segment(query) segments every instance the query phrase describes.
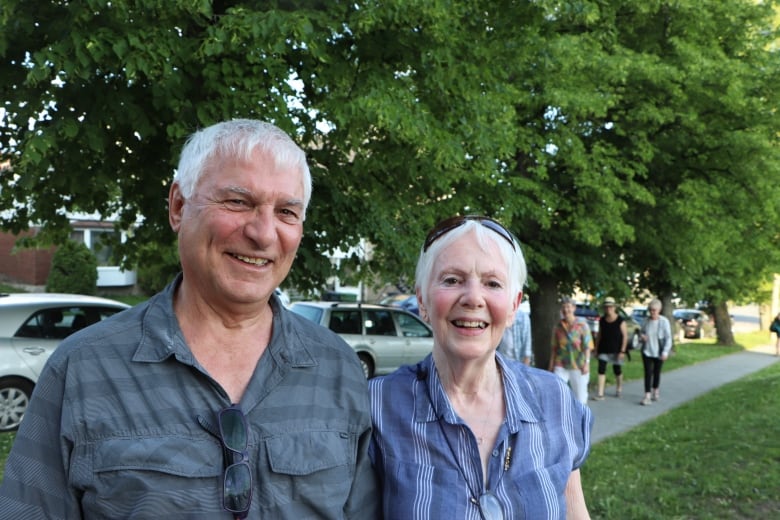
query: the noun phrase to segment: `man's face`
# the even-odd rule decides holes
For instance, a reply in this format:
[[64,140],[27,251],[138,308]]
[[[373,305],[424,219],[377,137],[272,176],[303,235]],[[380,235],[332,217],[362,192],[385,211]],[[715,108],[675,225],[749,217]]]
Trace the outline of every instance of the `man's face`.
[[180,256],[186,284],[198,296],[211,305],[243,303],[247,304],[267,302],[274,289],[281,284],[289,272],[302,237],[303,208],[303,177],[300,172],[277,166],[270,156],[256,151],[249,162],[219,157],[213,158],[189,199],[183,199],[177,185],[171,187],[169,216],[172,227],[178,234]]

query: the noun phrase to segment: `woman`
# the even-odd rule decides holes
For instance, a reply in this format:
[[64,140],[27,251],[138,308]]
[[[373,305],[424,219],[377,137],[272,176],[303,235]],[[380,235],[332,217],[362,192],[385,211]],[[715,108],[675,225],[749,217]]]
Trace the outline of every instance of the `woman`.
[[596,400],[603,400],[606,378],[607,365],[611,363],[616,380],[616,397],[622,397],[622,368],[627,350],[627,329],[625,321],[617,312],[615,298],[607,297],[604,301],[604,314],[599,321],[599,331],[596,338],[596,352],[598,359],[598,372]]
[[374,431],[370,451],[382,487],[384,519],[410,519],[455,518],[459,519],[570,518],[589,518],[581,485],[579,468],[589,454],[592,417],[588,408],[575,401],[567,387],[554,375],[509,360],[496,352],[505,328],[511,324],[521,300],[527,270],[518,243],[502,225],[486,217],[452,217],[441,222],[429,232],[422,248],[416,271],[416,289],[421,315],[435,331],[433,352],[415,366],[402,367],[392,374],[369,381]]
[[772,332],[774,332],[776,336],[776,345],[775,343],[776,351],[776,356],[780,356],[780,313],[778,313],[770,326],[770,337]]
[[575,315],[576,305],[571,298],[563,298],[561,302],[561,319],[554,327],[552,337],[552,351],[549,364],[549,369],[565,382],[569,383],[574,394],[581,403],[586,404],[588,399],[588,391],[590,359],[593,343],[589,325],[586,320]]
[[646,406],[660,399],[659,390],[661,369],[672,348],[672,336],[671,327],[668,319],[660,314],[662,306],[661,300],[653,299],[648,306],[649,315],[641,327],[642,353],[644,372],[644,383],[645,395],[640,404]]

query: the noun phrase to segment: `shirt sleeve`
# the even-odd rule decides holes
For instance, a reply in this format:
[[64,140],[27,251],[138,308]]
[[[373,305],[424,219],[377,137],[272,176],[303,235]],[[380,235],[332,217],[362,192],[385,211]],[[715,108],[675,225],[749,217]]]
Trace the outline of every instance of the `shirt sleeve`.
[[377,482],[377,475],[371,461],[372,457],[369,452],[369,448],[371,440],[371,430],[369,427],[360,437],[358,447],[358,456],[351,490],[345,507],[344,518],[351,519],[377,518],[380,510],[379,497]]
[[48,364],[42,372],[6,463],[3,483],[0,487],[0,520],[9,520],[22,518],[71,519],[82,519],[77,493],[68,483],[67,463],[72,445],[60,433],[59,423],[63,412],[64,378]]
[[671,328],[669,320],[663,317],[662,325],[664,330],[663,332],[664,344],[660,347],[662,351],[662,356],[668,356],[671,351],[673,344],[672,337]]

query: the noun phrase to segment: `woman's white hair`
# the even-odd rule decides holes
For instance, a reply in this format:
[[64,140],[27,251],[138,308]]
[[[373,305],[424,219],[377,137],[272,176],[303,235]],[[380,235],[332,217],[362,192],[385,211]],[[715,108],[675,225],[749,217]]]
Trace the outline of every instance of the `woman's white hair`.
[[507,266],[508,271],[509,291],[513,298],[523,289],[527,278],[527,268],[521,248],[517,240],[513,239],[513,246],[502,236],[495,231],[483,225],[477,220],[467,220],[462,224],[445,233],[432,242],[426,252],[421,248],[415,274],[415,290],[419,289],[424,305],[427,305],[427,290],[434,263],[443,249],[468,233],[474,233],[481,248],[486,251],[488,242],[493,242],[498,246],[502,258]]

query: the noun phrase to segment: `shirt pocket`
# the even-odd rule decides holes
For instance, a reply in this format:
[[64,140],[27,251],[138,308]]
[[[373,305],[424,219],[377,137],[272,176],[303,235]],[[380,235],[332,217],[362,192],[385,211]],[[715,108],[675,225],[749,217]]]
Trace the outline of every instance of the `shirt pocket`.
[[469,506],[470,493],[461,473],[457,468],[437,466],[404,461],[388,457],[385,463],[386,467],[383,495],[383,509],[386,519],[402,519],[407,520],[437,518],[466,518]]
[[525,514],[524,518],[536,519],[549,518],[556,518],[555,511],[565,511],[565,488],[572,471],[570,462],[559,462],[549,466],[521,471],[507,475],[501,480],[511,496],[517,494]]
[[142,513],[147,507],[158,515],[168,512],[173,515],[196,507],[202,511],[221,510],[220,488],[218,484],[223,468],[223,458],[220,444],[210,439],[175,436],[142,437],[102,439],[93,443],[92,454],[93,475],[82,499],[84,510],[94,512],[96,517],[124,517],[153,518]]
[[306,497],[307,501],[324,504],[345,503],[351,489],[356,459],[357,440],[354,435],[344,432],[328,430],[311,430],[307,431],[291,432],[267,438],[263,441],[271,475],[262,475],[260,482],[263,503],[270,505],[285,497],[278,493],[280,489],[291,490],[290,496]]

